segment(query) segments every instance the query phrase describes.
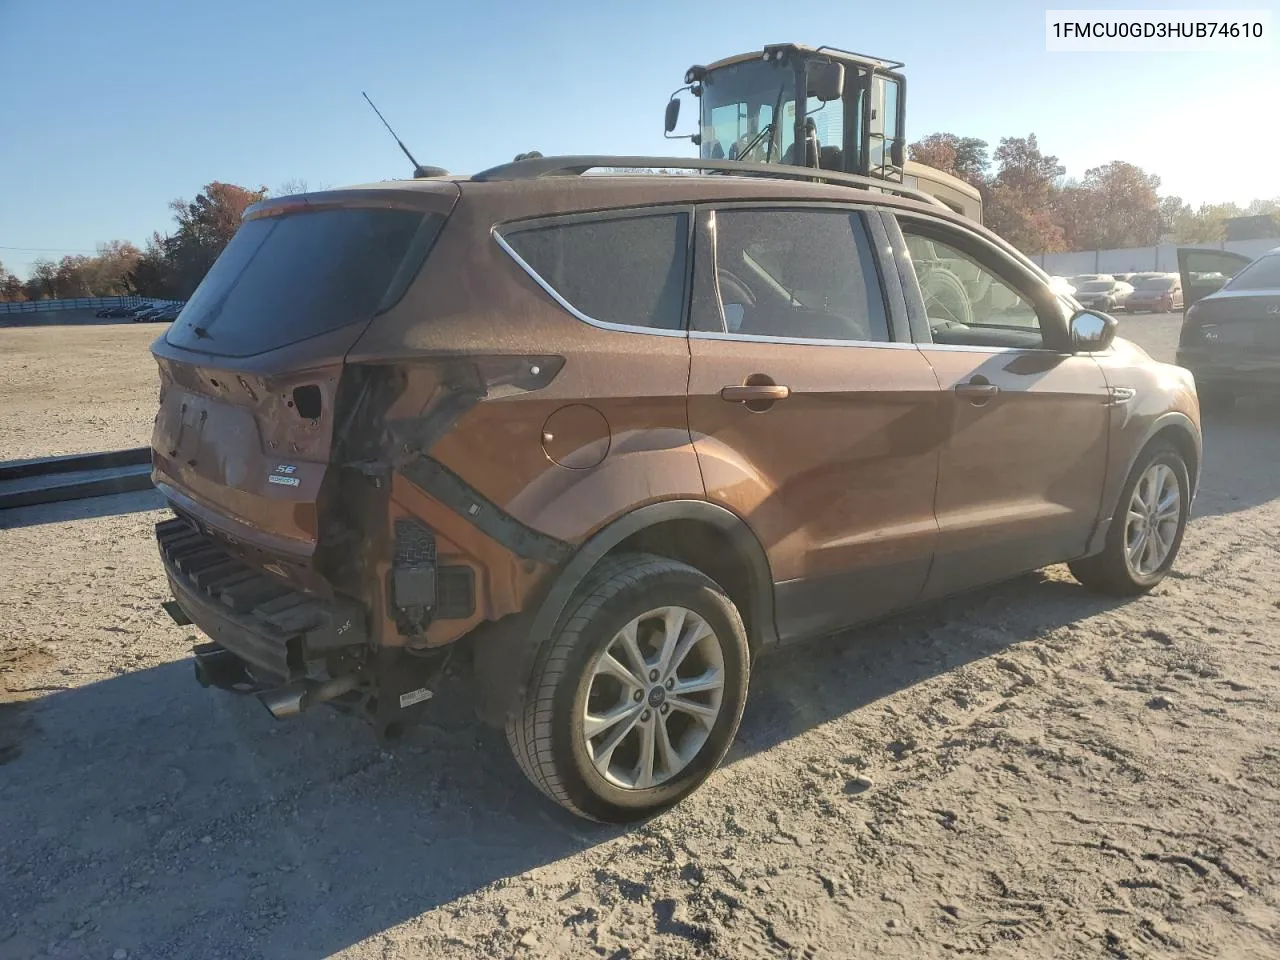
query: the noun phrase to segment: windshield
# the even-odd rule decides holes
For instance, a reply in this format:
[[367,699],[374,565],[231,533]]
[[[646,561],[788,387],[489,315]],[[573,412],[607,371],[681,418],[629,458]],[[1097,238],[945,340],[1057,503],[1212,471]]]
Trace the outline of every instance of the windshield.
[[1139,279],[1134,286],[1137,290],[1160,291],[1171,290],[1175,282],[1172,278],[1164,277]]
[[1272,254],[1263,257],[1244,267],[1226,286],[1232,290],[1269,290],[1280,289],[1280,255]]
[[1112,281],[1089,281],[1081,284],[1078,288],[1078,292],[1103,292],[1110,291],[1114,285]]
[[760,61],[749,61],[713,70],[704,79],[701,101],[702,121],[701,156],[710,159],[736,159],[763,162],[767,159],[778,160],[782,154],[779,132],[774,126],[775,112],[790,104],[793,117],[795,76],[791,68]]
[[[796,73],[793,66],[754,60],[715,69],[704,78],[701,102],[701,156],[706,159],[729,159],[806,165],[805,152],[795,147],[796,93]],[[844,168],[840,158],[844,143],[844,104],[838,100],[826,104],[810,96],[805,105],[805,116],[813,121],[813,131],[818,141],[820,165],[829,168]]]

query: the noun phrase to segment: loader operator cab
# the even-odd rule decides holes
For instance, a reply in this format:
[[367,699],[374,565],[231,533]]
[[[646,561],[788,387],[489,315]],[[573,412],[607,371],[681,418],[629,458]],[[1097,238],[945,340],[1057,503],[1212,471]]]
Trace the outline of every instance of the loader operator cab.
[[971,185],[940,171],[906,160],[905,122],[905,77],[898,71],[904,64],[826,47],[813,48],[794,44],[767,45],[761,53],[740,54],[706,66],[692,66],[685,74],[685,86],[673,94],[666,113],[666,135],[671,138],[679,113],[679,95],[686,92],[698,100],[699,130],[690,136],[703,159],[777,163],[838,171],[882,179],[930,193],[961,214],[981,221],[981,197]]

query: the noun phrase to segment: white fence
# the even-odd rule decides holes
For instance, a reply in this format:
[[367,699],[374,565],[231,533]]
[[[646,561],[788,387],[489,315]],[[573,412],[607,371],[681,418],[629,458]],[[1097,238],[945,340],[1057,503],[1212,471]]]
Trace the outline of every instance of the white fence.
[[[1177,244],[1164,244],[1150,247],[1041,254],[1034,255],[1032,259],[1052,275],[1067,277],[1087,273],[1104,273],[1154,271],[1177,272]],[[1253,258],[1280,246],[1279,238],[1181,245],[1187,247],[1230,251]]]
[[0,315],[36,313],[93,308],[104,308],[120,306],[130,307],[140,305],[145,302],[157,305],[172,305],[180,302],[133,296],[120,296],[116,297],[94,297],[59,299],[48,299],[14,302],[0,302]]

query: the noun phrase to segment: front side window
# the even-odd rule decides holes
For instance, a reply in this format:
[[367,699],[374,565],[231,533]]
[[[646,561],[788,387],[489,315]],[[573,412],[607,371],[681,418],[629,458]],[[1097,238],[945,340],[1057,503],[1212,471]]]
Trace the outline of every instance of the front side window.
[[875,262],[860,214],[837,210],[780,209],[720,210],[715,213],[715,297],[697,297],[695,302],[717,304],[721,317],[698,319],[699,329],[719,329],[746,336],[853,341],[889,341],[885,303]]
[[500,234],[538,279],[573,309],[590,319],[619,325],[675,330],[683,327],[685,276],[687,257],[688,215],[682,212],[621,218],[581,220],[530,227],[514,227]]
[[1033,348],[1045,347],[1041,324],[1033,303],[1016,288],[969,254],[924,232],[915,232],[909,223],[902,227],[923,300],[934,342],[939,344]]

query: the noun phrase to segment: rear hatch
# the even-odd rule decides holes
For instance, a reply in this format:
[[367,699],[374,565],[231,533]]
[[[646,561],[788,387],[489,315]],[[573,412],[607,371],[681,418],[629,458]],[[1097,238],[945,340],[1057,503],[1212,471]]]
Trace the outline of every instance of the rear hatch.
[[419,271],[457,198],[457,187],[446,181],[337,191],[271,201],[255,206],[164,337],[151,346],[160,369],[160,406],[153,434],[153,480],[177,512],[232,546],[237,555],[315,590],[327,589],[313,567],[333,455],[345,357],[373,317],[394,305]]

